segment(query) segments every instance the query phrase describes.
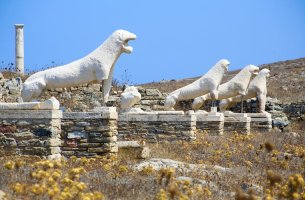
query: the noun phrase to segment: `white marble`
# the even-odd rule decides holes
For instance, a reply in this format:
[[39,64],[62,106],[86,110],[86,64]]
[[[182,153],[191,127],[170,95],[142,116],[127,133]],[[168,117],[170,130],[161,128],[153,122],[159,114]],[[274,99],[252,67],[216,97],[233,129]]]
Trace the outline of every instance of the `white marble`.
[[209,93],[211,93],[213,97],[217,99],[218,95],[217,89],[222,80],[224,73],[227,72],[230,63],[227,59],[222,59],[213,66],[207,73],[197,80],[190,84],[174,91],[167,96],[165,102],[165,110],[174,110],[174,108],[175,104],[179,101],[193,99],[199,96]]
[[253,75],[257,75],[259,68],[256,66],[252,65],[248,65],[240,71],[237,75],[227,82],[223,84],[221,84],[218,88],[218,94],[216,97],[214,93],[209,93],[199,97],[195,98],[191,107],[195,110],[199,109],[204,103],[207,100],[224,99],[238,95],[245,95],[250,81]]
[[114,66],[117,60],[122,53],[131,53],[133,49],[131,46],[128,46],[128,41],[136,39],[136,35],[124,30],[117,30],[101,45],[87,56],[68,64],[38,72],[32,75],[24,82],[22,90],[22,97],[24,101],[30,101],[40,96],[44,89],[63,88],[81,85],[85,83],[100,82],[102,81],[102,88],[103,98],[102,100],[104,104],[108,101],[109,94],[112,84],[112,79],[114,70]]
[[[141,100],[141,94],[140,94],[135,86],[130,86],[126,88],[121,95],[120,100],[120,107],[123,112],[130,111],[131,111],[132,106],[133,106]],[[136,111],[134,108],[132,112],[134,112]]]
[[24,73],[24,38],[23,29],[24,25],[22,24],[15,24],[15,60],[16,72],[23,75]]
[[220,106],[219,104],[220,110],[222,112],[226,110],[233,106],[238,102],[256,97],[258,97],[259,101],[259,112],[261,113],[265,113],[265,109],[267,90],[267,86],[266,81],[267,83],[267,77],[271,76],[270,75],[270,70],[266,69],[262,69],[258,74],[250,83],[245,95],[244,96],[240,95],[226,99],[220,101]]
[[43,102],[31,102],[13,103],[0,103],[0,110],[58,110],[60,105],[58,100],[54,97],[51,97],[51,98]]
[[57,119],[62,118],[62,111],[60,110],[25,110],[19,109],[21,110],[15,110],[9,109],[7,110],[1,110],[0,115],[0,119],[7,119],[11,118],[16,119]]

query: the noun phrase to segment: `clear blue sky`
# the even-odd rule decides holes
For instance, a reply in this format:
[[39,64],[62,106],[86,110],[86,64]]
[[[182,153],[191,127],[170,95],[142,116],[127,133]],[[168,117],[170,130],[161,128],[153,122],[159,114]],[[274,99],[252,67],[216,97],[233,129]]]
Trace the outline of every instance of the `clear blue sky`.
[[14,24],[19,23],[25,24],[24,32],[25,46],[25,65],[27,69],[38,69],[50,64],[53,60],[58,64],[65,64],[86,55],[98,46],[116,29],[126,29],[136,34],[138,39],[129,43],[134,49],[134,53],[127,55],[122,55],[117,63],[115,70],[115,78],[121,79],[127,69],[131,80],[135,83],[140,83],[170,79],[178,79],[202,75],[221,58],[225,58],[231,61],[231,70],[240,68],[248,64],[262,64],[291,59],[305,57],[305,0],[215,0],[211,1],[195,0],[191,1],[169,0],[139,1],[95,0],[84,1],[76,0],[0,0],[0,61],[5,63],[14,62],[15,52],[15,35]]

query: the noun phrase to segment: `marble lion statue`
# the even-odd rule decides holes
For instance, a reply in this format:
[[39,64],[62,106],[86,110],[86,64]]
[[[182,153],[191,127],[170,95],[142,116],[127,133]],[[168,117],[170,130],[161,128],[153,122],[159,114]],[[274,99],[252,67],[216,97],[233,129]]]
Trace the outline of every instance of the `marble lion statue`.
[[199,96],[209,93],[215,98],[217,98],[218,94],[217,90],[222,80],[224,73],[228,71],[228,68],[230,64],[229,60],[223,59],[219,61],[207,72],[207,73],[192,83],[188,85],[174,91],[167,96],[165,102],[164,107],[165,105],[165,110],[174,110],[174,108],[175,104],[179,101],[193,99]]
[[128,109],[132,108],[132,106],[139,102],[141,99],[141,95],[138,91],[136,87],[132,86],[130,86],[126,88],[121,95],[120,100],[121,101],[120,108],[123,109]]
[[105,104],[108,100],[109,94],[112,84],[112,78],[114,70],[114,66],[119,57],[123,53],[131,53],[133,49],[131,46],[128,46],[128,41],[136,39],[136,35],[124,30],[117,30],[100,46],[86,56],[80,59],[65,65],[56,67],[38,72],[32,75],[24,82],[21,93],[23,101],[28,102],[40,96],[44,89],[62,88],[76,86],[86,83],[97,83],[102,82],[102,95],[103,97],[102,102]]
[[258,74],[250,83],[245,95],[243,96],[240,95],[226,99],[221,100],[220,103],[219,107],[222,112],[229,108],[233,106],[238,102],[256,97],[258,97],[259,101],[259,112],[264,114],[265,110],[266,98],[267,92],[267,88],[266,83],[267,79],[270,75],[270,70],[266,69],[262,69]]
[[237,75],[227,82],[223,84],[220,85],[218,89],[218,95],[216,98],[214,94],[210,93],[204,95],[199,97],[195,98],[192,104],[192,108],[197,111],[204,104],[206,100],[225,99],[231,97],[233,97],[239,95],[245,95],[250,81],[253,75],[257,75],[259,70],[260,69],[256,66],[252,65],[247,65],[249,66],[244,67]]

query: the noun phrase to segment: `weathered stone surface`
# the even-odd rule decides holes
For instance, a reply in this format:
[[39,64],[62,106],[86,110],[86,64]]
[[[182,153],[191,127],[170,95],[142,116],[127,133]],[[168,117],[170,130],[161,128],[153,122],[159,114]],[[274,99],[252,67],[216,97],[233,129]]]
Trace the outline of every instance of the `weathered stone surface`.
[[161,97],[162,96],[161,92],[157,89],[146,89],[145,91],[147,96],[157,96]]
[[1,137],[0,140],[0,146],[8,147],[6,146],[12,147],[16,147],[17,145],[16,140],[13,138],[9,138]]
[[12,137],[18,140],[28,140],[33,138],[34,136],[34,134],[29,131],[25,131],[27,132],[16,132],[12,134]]
[[243,134],[250,134],[250,128],[251,118],[246,115],[248,114],[244,113],[234,113],[226,111],[227,112],[224,112],[225,117],[224,120],[224,131],[227,132],[235,132]]
[[16,124],[18,126],[25,126],[30,125],[32,124],[28,121],[23,120],[19,120]]
[[127,110],[131,108],[137,103],[141,100],[141,95],[138,91],[136,87],[132,86],[129,86],[128,88],[127,86],[121,95],[120,100],[120,108],[122,109],[121,112],[125,112]]
[[127,42],[130,40],[136,39],[136,35],[124,30],[117,30],[101,45],[87,56],[65,65],[44,70],[34,74],[27,78],[22,87],[22,97],[24,101],[30,101],[40,96],[44,89],[48,88],[50,89],[71,87],[98,81],[99,82],[103,81],[102,89],[103,93],[103,103],[107,103],[112,83],[112,73],[114,69],[115,63],[123,52],[128,53],[132,52],[132,47],[128,46]]
[[74,131],[76,132],[68,132],[67,137],[69,139],[83,139],[88,137],[88,134],[84,132]]
[[150,150],[149,148],[142,145],[137,141],[120,141],[118,142],[119,154],[120,156],[127,157],[125,156],[132,157],[141,159],[145,159],[150,157]]
[[230,64],[228,60],[223,59],[219,61],[218,61],[208,72],[197,80],[192,83],[188,85],[178,89],[170,93],[166,98],[164,106],[165,106],[165,110],[173,110],[177,102],[180,101],[192,99],[208,93],[211,92],[213,93],[216,99],[217,99],[217,94],[218,94],[217,90],[219,85],[220,84],[224,74],[228,69],[229,64]]
[[11,125],[10,123],[5,122],[4,121],[2,126],[0,126],[0,132],[5,133],[11,133],[15,132],[17,128],[16,127],[15,125]]
[[90,126],[90,123],[88,122],[76,122],[75,125],[78,126],[87,127],[85,126]]
[[116,108],[114,107],[100,107],[98,108],[94,108],[96,109],[92,112],[64,112],[63,115],[63,119],[117,119],[117,115]]
[[18,112],[15,111],[17,110],[1,110],[0,115],[0,119],[55,119],[62,118],[62,111],[58,110],[18,110]]
[[[105,155],[117,152],[117,143],[116,145],[117,137],[117,124],[116,120],[112,116],[108,115],[108,118],[105,118],[106,115],[102,117],[102,112],[71,112],[69,113],[63,113],[64,117],[62,120],[63,127],[63,131],[61,134],[62,138],[67,138],[65,141],[63,148],[62,146],[63,155],[68,156],[84,156]],[[115,109],[102,108],[101,110],[105,110],[106,113],[110,111],[117,115]],[[82,130],[80,131],[72,131],[70,130]],[[84,118],[81,117],[84,116]]]
[[34,129],[33,132],[34,135],[40,137],[51,137],[52,133],[52,131],[48,129],[42,128],[37,128],[39,129]]
[[150,142],[166,141],[168,140],[172,141],[177,140],[194,140],[196,137],[195,129],[196,131],[196,119],[195,115],[186,115],[182,112],[178,112],[163,112],[159,116],[158,112],[131,113],[119,115],[118,128],[119,133],[118,137],[123,140],[138,140],[145,139]]
[[51,97],[51,98],[43,102],[27,102],[9,103],[0,103],[0,110],[58,110],[59,108],[59,102],[55,97]]
[[258,73],[259,69],[257,66],[252,65],[248,65],[242,69],[238,74],[227,82],[223,84],[219,85],[219,87],[213,91],[209,91],[209,93],[202,95],[197,96],[194,100],[192,104],[192,108],[195,110],[201,109],[199,108],[203,105],[204,105],[205,101],[210,100],[216,99],[221,100],[219,99],[224,99],[236,96],[240,94],[246,94],[247,89],[252,76]]
[[231,107],[238,102],[240,102],[244,100],[246,100],[257,97],[259,100],[259,112],[262,113],[266,113],[265,110],[265,106],[267,98],[266,99],[267,91],[266,80],[270,75],[270,70],[269,70],[265,68],[260,71],[257,76],[252,79],[249,85],[245,94],[246,95],[240,95],[230,98],[221,101],[219,106],[221,111],[223,111]]
[[[9,149],[4,148],[5,154],[8,155],[13,155],[17,154],[24,155],[32,155],[47,156],[60,153],[58,150],[61,143],[59,136],[61,128],[60,125],[60,119],[55,117],[51,111],[39,110],[11,110],[7,113],[11,113],[4,119],[0,117],[0,130],[3,134],[0,134],[0,146],[6,146],[13,147]],[[2,117],[6,114],[5,113],[1,113]],[[21,118],[18,118],[20,113]],[[61,114],[61,112],[56,112]]]
[[117,137],[115,136],[111,137],[95,137],[89,138],[89,142],[94,143],[106,143],[115,142],[117,141]]

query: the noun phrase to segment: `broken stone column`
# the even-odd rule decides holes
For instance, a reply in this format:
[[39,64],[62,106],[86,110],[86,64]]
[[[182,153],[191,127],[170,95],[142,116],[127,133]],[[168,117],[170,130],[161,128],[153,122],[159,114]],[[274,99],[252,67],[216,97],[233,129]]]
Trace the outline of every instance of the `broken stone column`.
[[15,52],[16,56],[15,60],[16,72],[22,75],[24,74],[24,46],[23,29],[24,25],[22,24],[15,24],[16,40]]

